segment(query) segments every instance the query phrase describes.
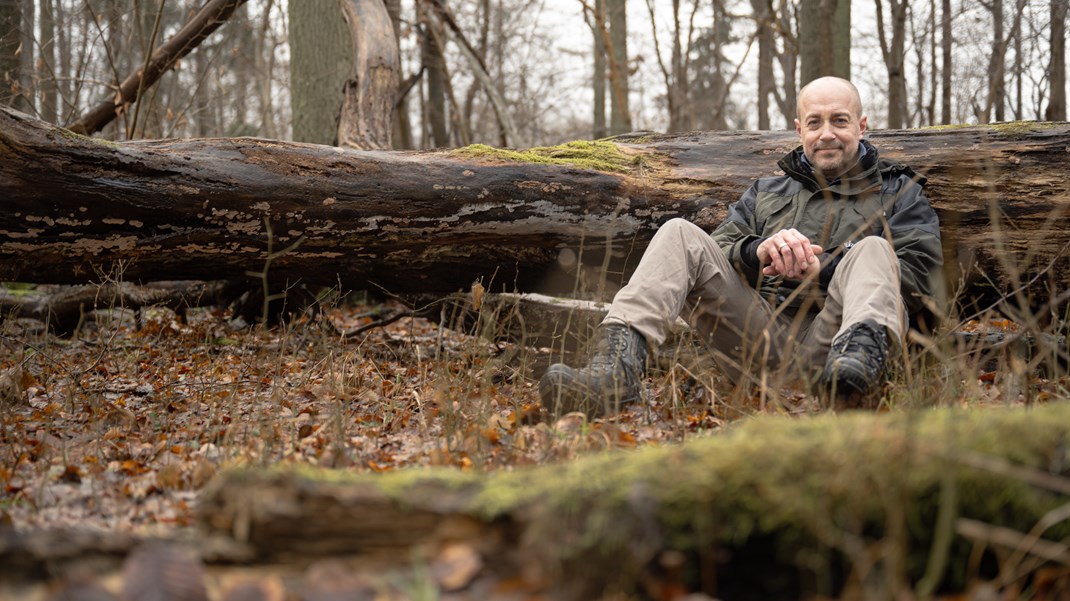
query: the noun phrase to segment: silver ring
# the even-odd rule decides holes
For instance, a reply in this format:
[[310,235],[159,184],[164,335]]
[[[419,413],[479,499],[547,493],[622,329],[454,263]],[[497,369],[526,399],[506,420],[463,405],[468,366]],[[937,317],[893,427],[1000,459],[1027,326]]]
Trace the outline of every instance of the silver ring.
[[785,242],[786,243],[783,243],[778,246],[778,250],[782,250],[781,251],[786,247],[790,246],[790,244]]

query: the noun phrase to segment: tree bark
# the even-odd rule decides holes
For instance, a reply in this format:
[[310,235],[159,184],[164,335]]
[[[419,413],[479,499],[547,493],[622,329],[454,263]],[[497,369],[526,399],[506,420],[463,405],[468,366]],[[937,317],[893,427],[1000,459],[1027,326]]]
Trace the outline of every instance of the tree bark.
[[630,86],[629,81],[630,67],[627,46],[627,20],[625,0],[606,0],[606,16],[608,20],[608,34],[610,43],[605,44],[608,55],[611,99],[610,122],[610,133],[614,135],[630,132],[632,127],[629,99]]
[[19,51],[21,43],[22,0],[0,0],[0,104],[12,106],[20,93],[20,83],[19,79],[20,65],[20,58]]
[[1051,0],[1050,5],[1051,24],[1050,29],[1050,46],[1051,56],[1049,64],[1050,78],[1050,102],[1044,118],[1050,120],[1065,120],[1067,116],[1066,109],[1066,98],[1065,25],[1069,0]]
[[801,67],[801,84],[805,84],[820,77],[830,75],[850,79],[851,4],[850,0],[802,0],[799,10],[799,48]]
[[[604,287],[603,273],[615,286],[624,282],[659,224],[680,216],[712,230],[755,177],[776,173],[775,159],[798,144],[794,132],[734,132],[622,137],[594,148],[598,152],[621,151],[618,174],[573,166],[506,162],[494,155],[479,159],[463,152],[367,152],[248,138],[111,143],[85,138],[6,108],[0,111],[0,280],[86,284],[106,273],[132,281],[241,278],[267,270],[270,280],[413,293],[447,293],[466,289],[478,278],[488,290],[584,294]],[[948,282],[966,281],[963,296],[985,304],[1020,286],[1035,305],[1066,289],[1070,263],[1070,193],[1066,188],[1070,124],[871,132],[870,137],[886,156],[900,159],[929,177],[928,193],[942,219]],[[544,152],[548,156],[567,156],[577,150],[566,146]]]
[[400,57],[390,17],[383,0],[344,0],[342,4],[344,17],[349,29],[351,46],[352,68],[344,85],[344,93],[338,125],[338,146],[363,149],[390,149],[393,120],[400,76]]
[[291,52],[290,71],[290,86],[293,111],[292,125],[294,141],[330,145],[336,144],[344,85],[352,69],[353,61],[351,35],[343,17],[342,0],[288,0],[289,47]]
[[884,0],[875,0],[877,24],[881,50],[888,77],[888,129],[900,129],[909,123],[906,88],[905,55],[906,22],[908,5],[906,0],[890,0],[891,42],[888,42],[883,14]]
[[753,15],[756,25],[759,50],[758,63],[758,130],[770,130],[769,103],[769,96],[774,92],[776,84],[773,68],[773,61],[775,49],[775,34],[773,16],[772,0],[751,0]]
[[951,0],[941,0],[941,55],[942,59],[941,74],[941,124],[947,125],[952,122],[952,55],[953,39],[951,23],[952,18],[951,9]]
[[593,16],[587,16],[593,32],[593,70],[592,74],[593,100],[593,139],[601,139],[607,135],[605,103],[607,61],[606,60],[606,47],[604,39],[606,33],[606,17],[605,8],[606,0],[594,0]]

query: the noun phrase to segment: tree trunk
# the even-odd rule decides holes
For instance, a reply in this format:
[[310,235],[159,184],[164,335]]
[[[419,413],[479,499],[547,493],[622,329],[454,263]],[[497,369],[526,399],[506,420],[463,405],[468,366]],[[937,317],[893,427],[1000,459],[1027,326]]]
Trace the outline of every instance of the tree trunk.
[[53,0],[42,0],[40,8],[41,38],[40,47],[40,71],[41,103],[40,115],[43,120],[57,124],[58,94],[56,71],[57,67],[56,24]]
[[802,0],[799,11],[799,34],[801,69],[801,84],[805,84],[820,77],[830,75],[850,79],[851,13],[851,0]]
[[1049,65],[1050,87],[1050,101],[1045,117],[1048,120],[1062,121],[1067,119],[1066,103],[1065,24],[1069,0],[1051,0],[1051,35],[1050,44],[1051,57]]
[[446,118],[446,99],[445,84],[446,78],[444,54],[440,44],[443,37],[436,32],[437,22],[428,15],[430,8],[424,3],[420,3],[418,8],[422,28],[421,45],[421,61],[426,73],[427,91],[427,115],[428,123],[424,126],[430,128],[433,147],[442,148],[450,145]]
[[606,48],[604,37],[607,33],[605,8],[606,0],[595,0],[592,24],[594,50],[593,55],[593,65],[592,82],[594,98],[593,103],[593,139],[601,139],[607,136],[605,103],[607,61],[606,60]]
[[290,75],[293,139],[300,142],[328,145],[336,144],[344,84],[352,68],[350,33],[343,17],[342,0],[288,0],[289,45],[291,54]]
[[20,65],[19,69],[20,93],[15,100],[14,108],[32,114],[36,112],[35,65],[36,42],[35,35],[35,0],[21,0],[22,20],[19,29],[21,36],[21,47],[19,55]]
[[350,35],[351,70],[344,86],[344,93],[338,127],[338,145],[357,149],[390,149],[393,119],[400,75],[400,58],[397,42],[393,35],[393,26],[383,0],[343,0],[343,13]]
[[611,44],[607,44],[610,66],[610,88],[611,94],[610,133],[614,135],[630,132],[632,128],[629,100],[629,60],[627,46],[627,21],[625,0],[606,0],[606,9],[609,26],[608,30]]
[[941,86],[941,124],[946,125],[952,123],[952,55],[953,39],[951,23],[952,18],[951,11],[951,0],[942,0],[941,17],[941,43],[942,51]]
[[21,6],[22,0],[0,0],[0,104],[11,107],[19,94],[20,87],[19,82],[20,60],[18,52],[21,44],[21,25],[22,13]]
[[[432,294],[465,290],[478,278],[488,290],[587,294],[602,287],[604,259],[615,286],[624,282],[658,225],[673,217],[684,217],[710,230],[756,177],[776,173],[775,159],[798,143],[793,132],[733,132],[619,138],[615,143],[569,145],[520,156],[602,164],[607,172],[572,166],[509,162],[508,155],[474,149],[433,153],[363,152],[250,138],[106,143],[76,135],[5,108],[0,115],[0,280],[69,283],[95,281],[105,272],[132,281],[240,278],[266,270],[271,281]],[[962,296],[984,304],[1021,285],[1034,305],[1066,289],[1070,263],[1070,195],[1065,186],[1070,124],[1039,124],[1009,128],[974,127],[937,130],[871,132],[871,140],[889,156],[901,159],[929,177],[928,193],[942,219],[948,281],[967,285]]]
[[883,14],[884,0],[875,0],[877,19],[877,26],[883,60],[885,64],[888,77],[888,129],[901,129],[908,124],[905,61],[905,49],[907,6],[907,0],[890,0],[891,39],[888,43]]
[[773,93],[776,83],[773,71],[774,45],[773,13],[771,0],[751,0],[753,15],[757,27],[758,53],[758,130],[770,130],[769,103],[769,96]]
[[798,87],[796,80],[796,76],[798,61],[798,40],[796,28],[797,20],[793,18],[793,6],[786,0],[781,0],[778,6],[778,28],[784,40],[783,45],[783,50],[778,52],[777,56],[783,75],[782,88],[783,94],[777,96],[781,113],[785,120],[786,129],[792,129],[797,110],[797,104],[796,99]]

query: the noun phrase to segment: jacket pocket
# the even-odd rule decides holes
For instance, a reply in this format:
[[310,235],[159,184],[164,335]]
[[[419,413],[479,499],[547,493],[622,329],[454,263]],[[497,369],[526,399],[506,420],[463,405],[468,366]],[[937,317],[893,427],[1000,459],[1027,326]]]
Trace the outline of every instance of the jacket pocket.
[[797,196],[767,195],[758,198],[755,207],[755,217],[759,236],[767,237],[784,228],[794,227],[793,223]]

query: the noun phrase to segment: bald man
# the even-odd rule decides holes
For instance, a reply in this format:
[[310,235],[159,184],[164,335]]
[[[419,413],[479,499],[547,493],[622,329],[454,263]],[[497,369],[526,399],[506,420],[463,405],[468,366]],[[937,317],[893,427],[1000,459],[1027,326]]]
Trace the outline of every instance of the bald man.
[[908,329],[908,314],[931,308],[940,280],[942,257],[938,219],[922,190],[925,179],[899,163],[882,157],[864,137],[868,125],[857,88],[845,79],[827,77],[815,80],[799,91],[795,128],[802,144],[777,163],[785,174],[758,179],[729,210],[727,218],[711,235],[684,219],[672,219],[658,230],[627,285],[618,292],[599,331],[597,347],[587,366],[578,370],[559,363],[551,366],[539,382],[541,401],[554,415],[577,410],[592,416],[616,413],[623,404],[640,401],[648,352],[660,346],[677,317],[684,317],[713,353],[719,366],[733,376],[763,375],[753,381],[762,385],[803,385],[847,405],[873,399],[885,383],[889,360]]

